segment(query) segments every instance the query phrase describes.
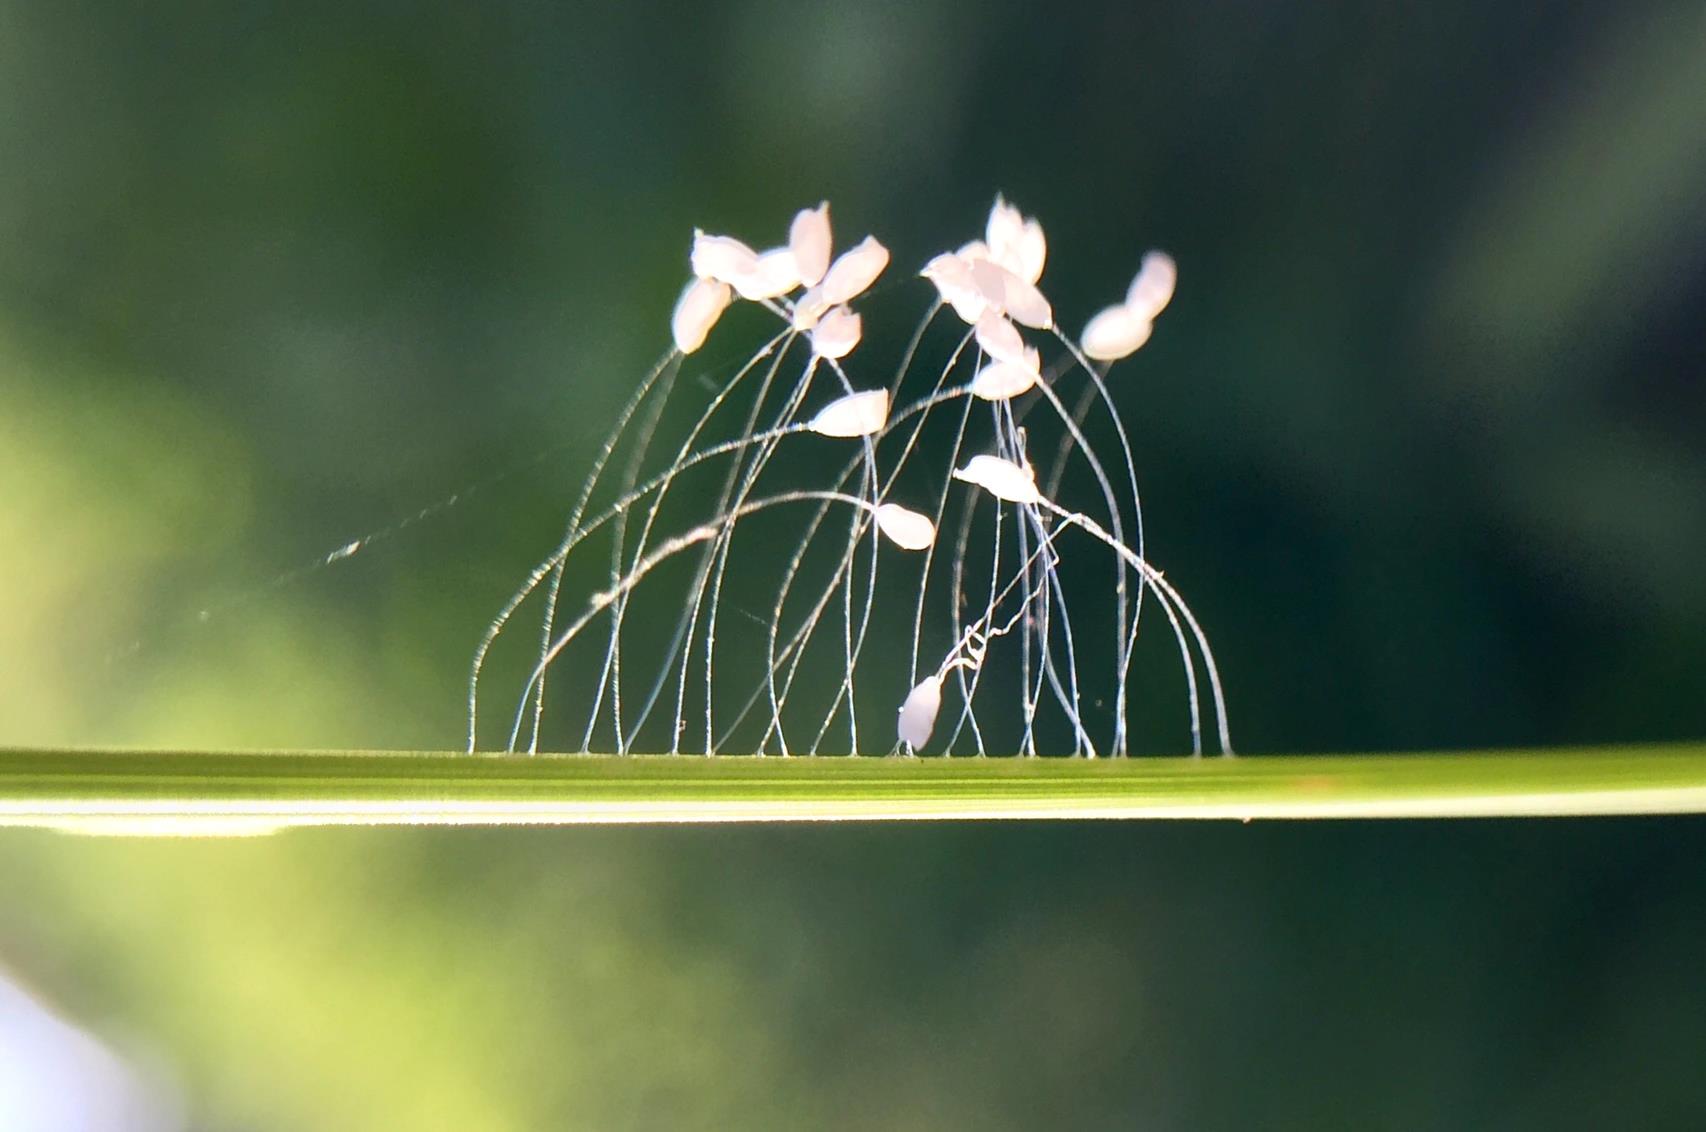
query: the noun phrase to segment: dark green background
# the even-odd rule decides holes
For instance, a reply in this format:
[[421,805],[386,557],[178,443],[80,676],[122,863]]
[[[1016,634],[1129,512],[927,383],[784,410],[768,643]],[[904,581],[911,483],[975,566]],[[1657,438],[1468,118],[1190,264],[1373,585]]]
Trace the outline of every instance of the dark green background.
[[[466,661],[485,619],[546,545],[609,420],[661,349],[693,226],[773,239],[796,208],[829,196],[842,240],[877,231],[904,270],[974,234],[998,189],[1041,218],[1051,238],[1047,291],[1070,329],[1120,291],[1145,247],[1166,247],[1181,263],[1180,295],[1122,379],[1156,555],[1211,628],[1243,750],[1330,752],[1697,738],[1706,733],[1706,333],[1706,19],[1697,5],[998,5],[949,0],[844,5],[54,4],[0,3],[0,742],[455,747]],[[76,1016],[158,1055],[185,1089],[196,1127],[1696,1127],[1706,1116],[1700,824],[1658,821],[1449,825],[976,827],[291,834],[256,843],[153,844],[0,836],[0,960]],[[518,471],[335,569],[279,578],[335,546],[511,468]],[[930,292],[900,280],[879,299],[910,317]]]

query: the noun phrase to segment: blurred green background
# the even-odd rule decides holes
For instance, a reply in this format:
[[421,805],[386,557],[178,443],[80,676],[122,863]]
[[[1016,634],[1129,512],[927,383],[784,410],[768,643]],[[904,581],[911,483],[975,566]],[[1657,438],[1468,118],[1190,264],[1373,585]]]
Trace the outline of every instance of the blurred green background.
[[[830,197],[841,239],[878,232],[904,270],[974,234],[998,189],[1041,218],[1051,238],[1047,291],[1070,329],[1121,290],[1145,247],[1166,247],[1182,265],[1179,298],[1122,379],[1156,554],[1213,634],[1241,747],[1252,754],[1593,743],[1706,736],[1706,9],[1698,5],[980,4],[957,0],[835,4],[54,4],[0,1],[0,744],[456,747],[467,659],[484,622],[546,545],[616,408],[662,349],[693,226],[774,239],[797,207]],[[1115,825],[295,833],[253,842],[144,843],[0,833],[0,966],[142,1064],[197,1129],[813,1127],[1697,1127],[1706,1122],[1703,827],[1698,821],[1252,826]],[[330,570],[283,576],[341,543],[512,469],[464,502]],[[928,287],[896,283],[909,315]]]

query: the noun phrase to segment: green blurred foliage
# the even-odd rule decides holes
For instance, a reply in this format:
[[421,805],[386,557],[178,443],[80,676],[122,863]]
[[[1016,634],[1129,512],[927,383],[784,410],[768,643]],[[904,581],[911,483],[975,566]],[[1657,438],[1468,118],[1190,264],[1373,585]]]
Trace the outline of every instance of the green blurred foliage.
[[[1222,655],[1240,744],[1252,752],[1693,738],[1706,732],[1706,334],[1706,18],[1689,5],[984,5],[940,0],[836,5],[56,4],[13,0],[0,21],[0,743],[446,747],[460,742],[462,680],[477,632],[554,531],[607,421],[661,348],[692,227],[777,235],[794,208],[830,196],[841,232],[878,231],[905,267],[974,233],[996,189],[1041,217],[1050,232],[1049,294],[1070,327],[1119,290],[1145,247],[1165,246],[1182,264],[1180,297],[1119,387],[1138,451],[1156,557],[1186,589]],[[17,834],[0,839],[0,955],[76,1011],[157,1045],[207,1127],[795,1127],[1695,1125],[1706,1105],[1690,1067],[1706,992],[1687,950],[1706,920],[1686,822],[1588,825],[1227,830],[1138,828],[298,834],[252,843],[106,844]],[[331,570],[295,568],[473,483],[480,491]],[[878,316],[923,306],[923,284],[895,282]],[[1165,696],[1147,745],[1178,744]]]

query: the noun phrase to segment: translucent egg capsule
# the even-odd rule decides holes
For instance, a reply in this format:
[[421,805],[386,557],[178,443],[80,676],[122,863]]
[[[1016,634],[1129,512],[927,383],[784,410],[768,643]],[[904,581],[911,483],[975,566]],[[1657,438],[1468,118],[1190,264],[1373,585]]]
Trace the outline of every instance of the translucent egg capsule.
[[1093,317],[1086,326],[1081,337],[1081,346],[1086,356],[1097,361],[1114,361],[1127,357],[1146,343],[1153,331],[1153,323],[1136,315],[1126,306],[1122,304],[1106,308]]
[[811,331],[811,342],[813,351],[816,355],[829,359],[840,359],[852,351],[860,341],[862,330],[861,316],[844,306],[838,306],[829,310],[817,320]]
[[889,251],[873,237],[867,236],[861,243],[840,256],[831,264],[819,285],[825,301],[831,306],[846,303],[863,293],[878,278],[889,262]]
[[1168,305],[1174,293],[1177,277],[1176,264],[1168,254],[1150,250],[1142,259],[1139,270],[1128,289],[1125,305],[1134,316],[1151,321]]
[[952,471],[953,478],[982,488],[1004,501],[1027,505],[1036,505],[1044,500],[1036,485],[1034,468],[991,455],[978,455],[971,458],[966,467]]
[[896,504],[882,504],[875,510],[874,517],[879,530],[892,542],[903,549],[916,551],[929,548],[935,542],[936,528],[928,516]]
[[691,354],[702,346],[709,332],[732,301],[731,289],[727,284],[713,279],[699,278],[690,283],[679,298],[672,315],[671,328],[676,347],[682,354]]
[[886,426],[889,409],[889,395],[887,390],[879,389],[845,395],[826,405],[808,422],[807,428],[823,436],[839,438],[854,438],[872,435],[879,432]]
[[980,369],[969,384],[969,390],[973,396],[989,401],[1003,401],[1019,396],[1035,387],[1041,377],[1035,367],[1002,361],[994,361]]
[[1035,218],[1025,218],[1017,207],[998,196],[987,220],[985,245],[988,257],[1033,286],[1040,278],[1046,258],[1046,239],[1040,224]]
[[794,253],[788,248],[776,248],[757,255],[748,269],[727,278],[742,298],[753,301],[775,298],[791,292],[800,285],[801,280]]
[[823,278],[829,266],[832,247],[832,238],[828,202],[823,202],[817,208],[801,210],[793,219],[789,234],[789,246],[795,257],[801,283],[808,287],[816,286]]
[[712,235],[696,230],[690,255],[691,268],[695,277],[731,282],[737,277],[749,274],[757,268],[758,254],[741,241],[732,237]]
[[929,743],[941,705],[941,676],[931,675],[919,683],[910,691],[898,712],[897,733],[900,740],[916,751]]
[[1019,331],[1009,320],[992,310],[986,310],[978,319],[975,325],[975,337],[980,348],[990,357],[998,361],[1021,365],[1027,362],[1026,346]]
[[944,253],[931,259],[919,274],[934,285],[943,301],[949,304],[966,324],[975,324],[987,309],[989,304],[978,287],[968,262],[959,253]]

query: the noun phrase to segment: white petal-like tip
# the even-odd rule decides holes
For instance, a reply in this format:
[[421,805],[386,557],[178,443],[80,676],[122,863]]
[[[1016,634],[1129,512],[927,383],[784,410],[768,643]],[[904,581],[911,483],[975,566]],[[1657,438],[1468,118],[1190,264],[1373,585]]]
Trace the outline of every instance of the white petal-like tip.
[[1169,303],[1174,293],[1177,277],[1176,264],[1170,256],[1160,251],[1149,251],[1142,259],[1139,270],[1128,289],[1125,304],[1131,313],[1142,319],[1152,321]]
[[682,354],[690,354],[701,347],[711,329],[732,300],[731,289],[727,284],[713,279],[700,278],[690,282],[679,298],[672,314],[671,328],[676,347]]
[[899,739],[916,751],[929,742],[941,704],[941,676],[932,675],[927,677],[911,690],[899,710],[897,722],[897,734]]
[[1021,365],[1026,362],[1026,346],[1020,333],[1009,320],[992,310],[986,310],[975,323],[975,337],[980,348],[990,357],[998,361]]
[[810,430],[824,436],[839,438],[853,438],[874,435],[886,426],[889,409],[889,394],[885,388],[845,395],[825,406],[806,424]]
[[1016,249],[1017,266],[1013,270],[1033,285],[1039,281],[1045,265],[1047,256],[1046,238],[1040,223],[1035,218],[1027,220]]
[[829,214],[829,205],[827,200],[814,209],[804,209],[797,213],[790,226],[789,245],[794,254],[802,284],[808,287],[814,287],[821,281],[829,266],[832,247],[832,235]]
[[1027,327],[1045,330],[1053,327],[1052,309],[1047,300],[1036,287],[992,259],[972,258],[969,262],[970,273],[980,293],[991,307]]
[[942,300],[950,305],[959,317],[969,325],[974,325],[989,305],[977,285],[969,263],[958,253],[943,253],[930,260],[920,272],[921,276],[931,281],[936,288]]
[[1006,275],[1006,295],[1005,312],[1016,322],[1033,329],[1046,330],[1053,328],[1052,308],[1048,301],[1034,284],[1009,271]]
[[862,331],[862,322],[859,315],[844,306],[837,306],[822,315],[811,330],[811,341],[813,352],[819,356],[829,359],[840,359],[852,351],[860,342]]
[[995,361],[980,369],[969,385],[970,393],[981,399],[991,401],[1004,401],[1020,395],[1035,387],[1041,377],[1035,368],[1003,361]]
[[997,255],[1001,249],[1017,243],[1024,226],[1024,218],[1020,210],[998,194],[993,204],[986,223],[986,244],[992,256]]
[[885,503],[877,507],[874,517],[879,530],[891,541],[903,549],[915,551],[929,548],[935,542],[936,530],[934,524],[928,516],[896,504]]
[[1148,341],[1154,324],[1122,304],[1106,308],[1093,317],[1086,326],[1081,337],[1081,346],[1086,356],[1097,361],[1117,361],[1134,353]]
[[1034,218],[1024,218],[1017,207],[997,196],[986,225],[986,253],[989,258],[1029,283],[1034,285],[1040,278],[1046,258],[1046,238],[1039,222]]
[[831,305],[843,304],[850,301],[867,290],[889,263],[889,251],[873,237],[867,236],[861,243],[840,256],[831,264],[819,285],[826,301]]
[[971,458],[966,467],[952,472],[952,478],[981,487],[1002,500],[1018,504],[1033,505],[1041,503],[1043,498],[1035,483],[1034,469],[991,455],[978,455]]
[[693,274],[700,279],[714,279],[731,283],[739,276],[750,274],[757,266],[758,254],[741,241],[732,237],[712,235],[696,230],[690,255]]
[[793,252],[785,247],[768,250],[756,256],[750,268],[726,279],[744,299],[757,301],[778,297],[794,290],[800,283],[800,275]]
[[820,287],[812,287],[802,294],[794,303],[791,319],[793,328],[797,331],[804,332],[813,329],[819,320],[830,307],[824,296]]

